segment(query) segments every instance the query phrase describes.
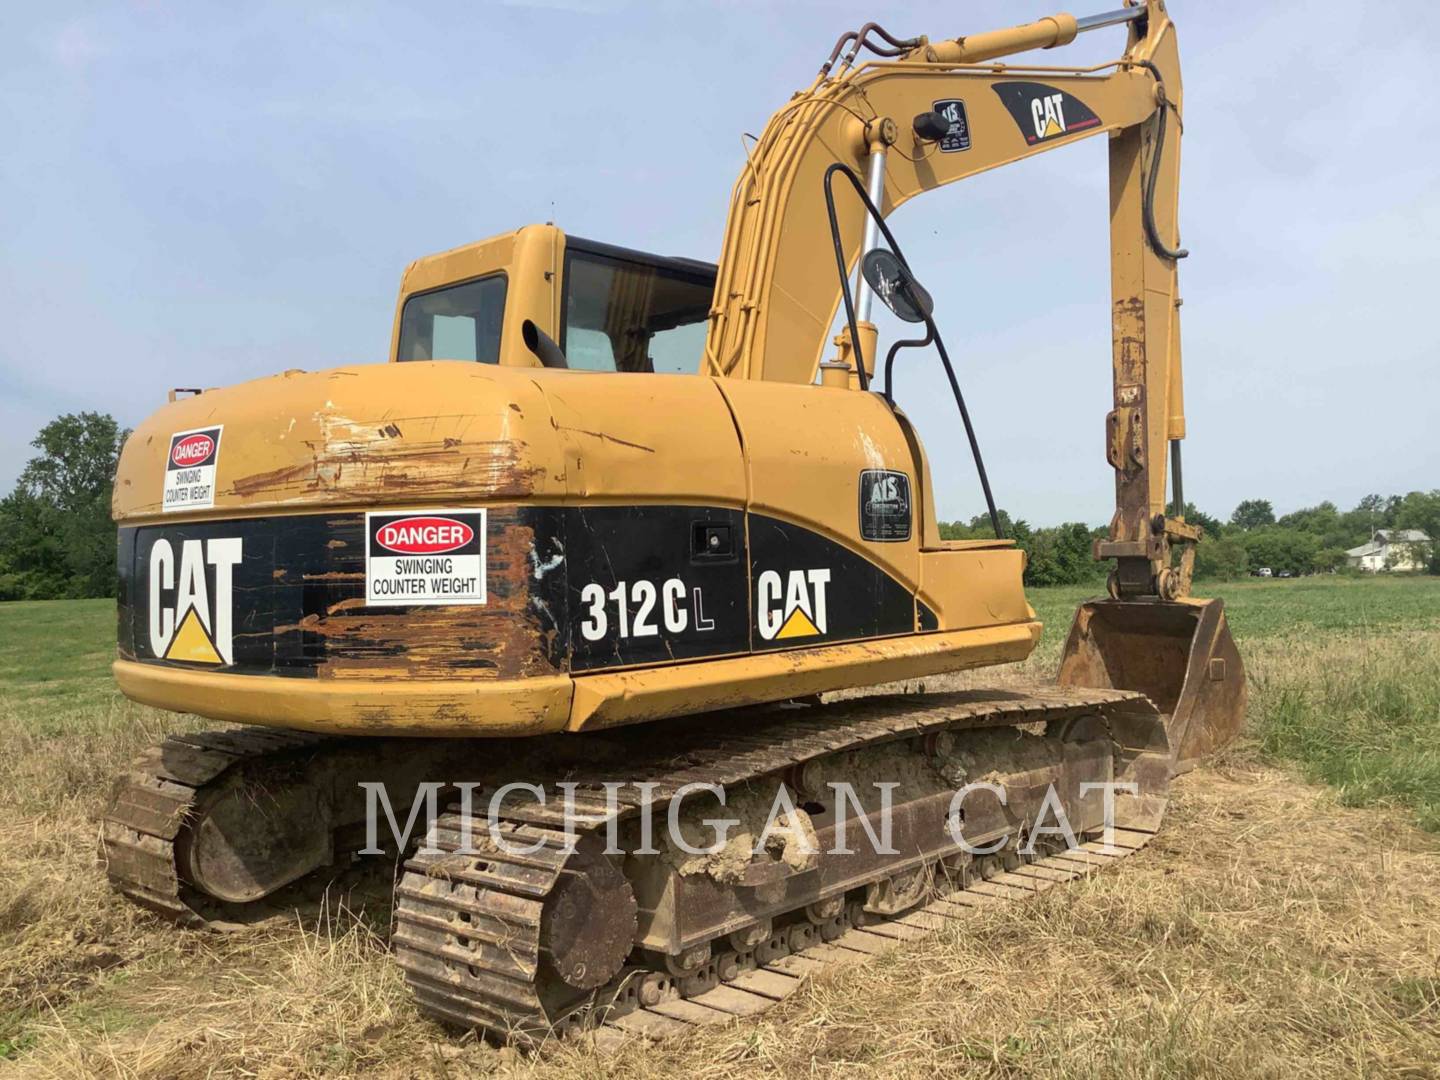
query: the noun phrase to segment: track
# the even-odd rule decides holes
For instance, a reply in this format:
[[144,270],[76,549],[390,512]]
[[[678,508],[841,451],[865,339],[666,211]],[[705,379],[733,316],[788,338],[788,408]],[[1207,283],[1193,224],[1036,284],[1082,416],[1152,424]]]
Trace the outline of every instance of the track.
[[247,761],[307,754],[342,742],[336,738],[302,732],[258,727],[169,737],[145,751],[117,781],[110,810],[101,823],[101,858],[112,886],[133,901],[182,926],[193,929],[221,928],[256,913],[206,899],[187,884],[183,867],[187,834],[203,792],[231,769]]
[[[479,833],[462,853],[462,823],[453,808],[433,823],[423,852],[409,858],[395,894],[393,947],[422,1012],[449,1024],[527,1041],[588,1030],[605,1039],[626,1033],[660,1036],[763,1011],[825,965],[850,962],[989,905],[1020,899],[1108,864],[1146,842],[1163,813],[1170,761],[1162,720],[1142,695],[1119,691],[1047,687],[1028,690],[861,698],[818,707],[776,706],[558,740],[538,755],[531,740],[363,740],[257,728],[170,738],[152,748],[121,778],[102,830],[102,856],[115,889],[185,928],[233,928],[279,912],[318,873],[251,903],[221,903],[194,885],[201,836],[256,830],[252,788],[271,807],[304,806],[292,796],[324,778],[338,789],[354,790],[355,776],[477,778],[480,801],[503,782],[537,778],[548,794],[542,806],[529,792],[501,803],[501,828],[510,841],[532,847],[524,854],[503,850]],[[957,848],[906,841],[904,858],[842,857],[813,873],[791,874],[771,896],[765,881],[729,888],[744,901],[712,922],[675,921],[677,948],[657,949],[654,869],[605,856],[603,838],[697,781],[732,789],[759,780],[795,788],[812,764],[892,743],[926,756],[944,739],[986,729],[1096,724],[1113,750],[1115,773],[1139,779],[1143,795],[1120,821],[1121,849],[1105,850],[1093,843],[1024,860],[1016,851],[1023,831],[1007,825],[999,855],[952,857]],[[239,848],[241,877],[273,854],[262,843]],[[563,784],[572,794],[579,842],[566,844]],[[914,801],[897,807],[932,829],[935,812]],[[216,818],[214,808],[240,790],[242,815]],[[325,833],[333,857],[361,845]],[[283,844],[316,831],[286,827],[275,833]],[[606,800],[607,781],[626,785]],[[1094,729],[1076,746],[1097,746]]]
[[[607,804],[603,785],[612,772],[570,771],[583,834],[574,855],[566,854],[561,791],[551,788],[543,806],[531,797],[503,802],[502,829],[512,841],[536,846],[535,852],[519,857],[473,836],[469,853],[460,853],[463,821],[453,806],[426,838],[434,852],[411,857],[396,895],[394,949],[423,1012],[450,1024],[528,1040],[593,1028],[654,1034],[677,1033],[686,1024],[717,1022],[722,1015],[749,1015],[784,997],[819,963],[840,962],[941,924],[978,906],[1024,897],[1121,857],[1092,843],[1024,864],[1014,852],[981,860],[972,867],[925,861],[918,869],[943,882],[934,898],[888,921],[862,910],[863,883],[808,897],[806,906],[763,920],[761,937],[742,941],[732,932],[708,941],[709,959],[680,970],[638,952],[603,986],[591,986],[567,973],[578,961],[562,927],[565,920],[599,926],[624,921],[621,939],[635,924],[613,886],[578,889],[607,914],[555,907],[556,891],[609,867],[598,840],[612,820],[623,821],[640,813],[646,801],[623,789]],[[632,744],[623,777],[655,786],[649,804],[661,804],[688,783],[709,782],[725,787],[780,774],[829,755],[940,732],[1069,720],[1099,714],[1118,726],[1127,712],[1153,731],[1160,722],[1143,696],[1122,692],[1049,688],[1029,693],[974,692],[919,699],[868,698],[826,707],[811,720],[800,710],[779,710],[738,734],[734,724],[698,725],[680,741],[670,734],[649,739],[646,754]],[[1135,754],[1154,757],[1147,775],[1168,780],[1168,754],[1161,742]],[[594,958],[614,955],[615,942],[606,940],[579,956],[581,968]],[[1126,854],[1149,840],[1149,828],[1124,831]],[[1158,824],[1163,788],[1146,824]],[[907,868],[889,863],[872,881]]]
[[1140,850],[1155,834],[1138,830],[1116,829],[1113,848],[1093,840],[959,888],[941,888],[932,900],[898,917],[878,919],[850,929],[835,939],[788,952],[762,965],[744,971],[713,989],[686,998],[677,992],[649,1005],[623,995],[597,1019],[597,1025],[590,1035],[601,1047],[620,1046],[636,1037],[658,1040],[685,1036],[698,1027],[718,1026],[764,1013],[800,989],[805,980],[831,970],[866,961],[875,956],[965,922],[983,910],[1021,903],[1058,885],[1086,878]]

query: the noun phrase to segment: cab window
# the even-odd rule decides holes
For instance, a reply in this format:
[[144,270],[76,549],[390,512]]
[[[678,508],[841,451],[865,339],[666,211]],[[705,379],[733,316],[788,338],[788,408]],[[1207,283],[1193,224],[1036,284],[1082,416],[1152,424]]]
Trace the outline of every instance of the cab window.
[[564,311],[561,345],[571,370],[694,373],[700,369],[714,284],[713,276],[698,268],[693,272],[678,266],[652,264],[571,247],[565,258]]
[[495,364],[499,362],[501,332],[506,296],[506,279],[503,273],[409,297],[403,306],[397,357],[398,361],[459,360]]

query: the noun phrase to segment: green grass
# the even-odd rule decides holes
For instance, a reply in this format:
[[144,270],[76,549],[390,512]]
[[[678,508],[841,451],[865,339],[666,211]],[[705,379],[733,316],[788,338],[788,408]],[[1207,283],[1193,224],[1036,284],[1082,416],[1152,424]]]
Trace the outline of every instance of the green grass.
[[1333,647],[1320,647],[1290,671],[1279,671],[1257,679],[1256,708],[1252,707],[1252,728],[1264,752],[1271,758],[1298,762],[1307,777],[1336,786],[1347,806],[1389,801],[1414,808],[1422,828],[1440,832],[1440,643],[1435,635],[1376,635],[1342,655]]
[[1201,583],[1196,593],[1223,598],[1234,633],[1246,640],[1302,634],[1374,634],[1401,630],[1440,629],[1440,577],[1371,577],[1318,576],[1295,580],[1254,580],[1231,583]]
[[115,655],[116,608],[113,599],[66,601],[14,602],[0,604],[0,692],[8,702],[55,706],[69,706],[111,698],[116,692],[108,669]]
[[[1422,827],[1440,832],[1440,578],[1400,576],[1370,577],[1320,576],[1295,580],[1253,580],[1231,583],[1202,583],[1196,592],[1225,600],[1227,618],[1247,667],[1250,686],[1249,729],[1267,759],[1297,765],[1308,779],[1334,785],[1346,805],[1397,804],[1412,809]],[[1095,595],[1091,587],[1032,589],[1029,599],[1047,628],[1041,645],[1044,670],[1054,670],[1076,604]]]
[[[1308,634],[1343,635],[1383,633],[1399,630],[1440,629],[1440,577],[1395,576],[1356,578],[1326,575],[1292,580],[1250,580],[1238,582],[1202,582],[1196,585],[1195,595],[1220,598],[1225,601],[1227,618],[1238,641]],[[1076,604],[1101,594],[1094,586],[1067,586],[1029,590],[1029,600],[1046,626],[1046,639],[1062,643]]]

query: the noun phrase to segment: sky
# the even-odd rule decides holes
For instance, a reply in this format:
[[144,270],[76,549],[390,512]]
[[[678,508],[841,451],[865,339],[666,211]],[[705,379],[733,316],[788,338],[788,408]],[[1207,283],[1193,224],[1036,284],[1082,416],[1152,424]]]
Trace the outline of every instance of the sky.
[[[900,36],[954,37],[1050,14],[1049,3],[558,0],[451,3],[56,3],[0,6],[0,488],[11,488],[39,428],[59,413],[98,409],[131,426],[162,403],[169,387],[229,384],[277,371],[385,361],[400,273],[410,259],[542,220],[598,241],[714,261],[745,134],[809,82],[838,34],[873,19]],[[1191,256],[1180,267],[1187,413],[1186,498],[1223,517],[1243,498],[1270,498],[1281,512],[1329,499],[1347,508],[1364,495],[1440,487],[1440,114],[1427,83],[1440,11],[1411,7],[1397,35],[1355,3],[1172,0],[1186,81],[1180,227]],[[1035,524],[1108,521],[1114,493],[1102,428],[1111,401],[1106,146],[1091,138],[913,200],[890,219],[914,269],[936,300],[937,318],[960,375],[999,504]],[[967,518],[983,509],[968,450],[934,356],[908,361],[898,395],[929,449],[941,518]],[[1100,30],[1033,62],[1092,64],[1120,55],[1124,30]],[[1106,10],[1119,0],[1092,0],[1073,14]]]

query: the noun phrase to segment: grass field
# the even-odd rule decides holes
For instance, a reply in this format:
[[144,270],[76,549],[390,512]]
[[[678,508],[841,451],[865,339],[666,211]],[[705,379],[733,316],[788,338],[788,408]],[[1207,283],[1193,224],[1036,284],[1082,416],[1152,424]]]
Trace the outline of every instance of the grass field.
[[[112,775],[161,732],[209,725],[135,706],[118,697],[109,678],[114,606],[105,601],[0,605],[0,1060],[0,1069],[43,1076],[380,1075],[458,1076],[499,1070],[542,1076],[726,1076],[746,1069],[794,1076],[849,1075],[858,1069],[893,1076],[1440,1076],[1440,716],[1440,581],[1330,579],[1241,583],[1220,588],[1251,679],[1251,731],[1238,747],[1179,782],[1162,838],[1120,870],[993,914],[860,968],[823,976],[760,1021],[704,1034],[685,1044],[629,1048],[612,1057],[577,1043],[530,1058],[463,1040],[417,1017],[385,949],[385,924],[341,911],[299,913],[294,925],[223,936],[172,932],[109,894],[95,860],[96,824]],[[1032,595],[1048,634],[1021,676],[1052,672],[1072,609],[1086,590],[1054,589]]]
[[[1209,588],[1208,594],[1221,596],[1251,681],[1251,735],[1264,761],[1297,764],[1307,778],[1335,785],[1347,806],[1386,802],[1411,808],[1424,828],[1440,832],[1440,579],[1316,577],[1296,580],[1249,581]],[[1085,589],[1033,590],[1032,601],[1049,631],[1030,666],[1053,671],[1074,606],[1088,595]]]

